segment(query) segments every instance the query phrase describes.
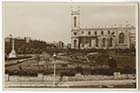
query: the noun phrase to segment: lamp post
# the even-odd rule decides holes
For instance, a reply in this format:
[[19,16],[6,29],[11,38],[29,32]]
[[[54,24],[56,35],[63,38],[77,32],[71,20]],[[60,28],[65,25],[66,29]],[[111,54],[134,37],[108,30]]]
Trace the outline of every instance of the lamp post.
[[55,72],[56,66],[54,62],[54,79],[53,84],[55,87],[55,83],[56,71]]
[[56,72],[56,62],[55,64],[56,58],[56,53],[53,54],[54,62],[53,64],[54,68],[54,72],[53,83],[54,87],[56,83],[55,84]]

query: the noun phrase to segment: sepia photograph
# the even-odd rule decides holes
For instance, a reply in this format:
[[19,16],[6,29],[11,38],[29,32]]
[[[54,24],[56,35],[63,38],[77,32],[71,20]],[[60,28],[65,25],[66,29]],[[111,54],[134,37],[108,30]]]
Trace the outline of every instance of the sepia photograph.
[[67,3],[61,2],[8,2],[4,1],[6,2],[2,2],[2,18],[3,52],[3,89],[30,89],[32,88],[41,89],[47,88],[51,89],[55,88],[62,89],[125,89],[138,89],[138,84],[137,80],[138,78],[138,66],[137,53],[138,49],[137,44],[138,22],[138,2],[120,2],[116,3],[90,2],[71,2]]

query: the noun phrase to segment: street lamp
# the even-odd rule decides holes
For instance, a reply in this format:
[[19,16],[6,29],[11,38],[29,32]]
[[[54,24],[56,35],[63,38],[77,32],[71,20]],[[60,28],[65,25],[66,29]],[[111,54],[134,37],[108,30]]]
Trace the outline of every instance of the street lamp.
[[54,64],[53,62],[54,68],[54,75],[53,80],[53,84],[55,87],[55,83],[56,71],[56,63],[55,65],[56,57],[56,53],[53,54],[53,58]]

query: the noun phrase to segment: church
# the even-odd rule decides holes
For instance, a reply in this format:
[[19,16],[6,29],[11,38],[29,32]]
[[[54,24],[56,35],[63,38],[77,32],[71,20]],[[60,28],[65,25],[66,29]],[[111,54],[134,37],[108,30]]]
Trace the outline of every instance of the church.
[[89,28],[84,28],[80,27],[80,9],[76,10],[71,10],[71,21],[72,19],[71,28],[71,48],[76,49],[122,49],[131,48],[131,32],[133,32],[135,31],[135,27],[133,26],[129,26],[131,25],[127,24],[124,26],[117,26],[115,25],[111,27],[105,27]]

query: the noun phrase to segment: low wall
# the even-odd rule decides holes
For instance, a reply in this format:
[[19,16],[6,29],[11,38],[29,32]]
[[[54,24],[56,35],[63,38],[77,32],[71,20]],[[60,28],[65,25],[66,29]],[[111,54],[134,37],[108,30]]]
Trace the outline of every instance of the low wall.
[[[134,75],[130,74],[122,74],[124,75],[118,74],[114,74],[114,76],[97,75],[85,75],[77,74],[74,76],[69,77],[67,76],[63,76],[63,81],[73,81],[84,80],[82,81],[86,80],[84,81],[89,80],[105,80],[120,79],[134,79],[135,77]],[[53,75],[44,75],[40,73],[39,72],[38,76],[23,76],[11,75],[13,76],[6,74],[5,77],[5,81],[18,81],[16,82],[21,81],[53,81],[54,79]],[[57,81],[59,81],[61,77],[60,76],[56,76],[55,79]]]
[[132,74],[120,74],[120,72],[114,72],[114,79],[135,79],[136,77],[136,75]]

